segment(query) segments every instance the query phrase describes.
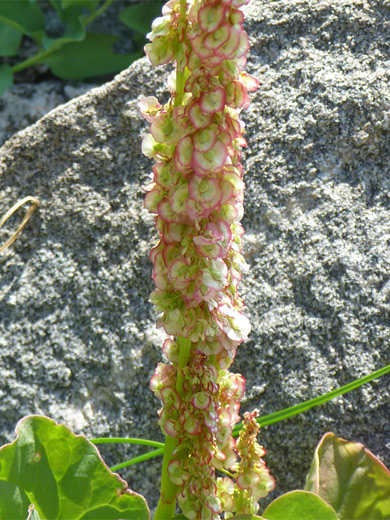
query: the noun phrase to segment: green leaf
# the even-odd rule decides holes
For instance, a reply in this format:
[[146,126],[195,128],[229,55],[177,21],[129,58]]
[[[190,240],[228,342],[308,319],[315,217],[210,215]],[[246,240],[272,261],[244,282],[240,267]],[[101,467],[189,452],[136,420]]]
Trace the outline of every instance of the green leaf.
[[61,0],[61,8],[65,10],[73,6],[83,7],[87,7],[92,10],[94,10],[98,4],[98,0]]
[[81,24],[74,23],[66,27],[64,35],[58,38],[52,38],[44,34],[42,38],[42,43],[45,50],[59,49],[64,45],[68,43],[76,42],[80,42],[85,38],[86,32],[84,28]]
[[[101,458],[95,446],[82,436],[76,436],[67,428],[45,417],[31,416],[19,422],[16,428],[17,438],[13,443],[3,446],[0,450],[0,482],[2,486],[12,486],[12,492],[0,493],[0,518],[8,518],[26,520],[28,504],[34,504],[38,516],[52,520],[68,518],[74,520],[150,520],[147,503],[141,496],[128,490],[127,485],[119,476],[111,473]],[[18,510],[25,507],[23,517]],[[10,515],[5,513],[12,507]]]
[[361,444],[338,438],[332,433],[326,433],[317,447],[307,479],[305,489],[318,495],[334,508],[341,520],[385,520],[390,518],[390,472],[374,455]]
[[13,75],[11,67],[7,65],[4,65],[0,66],[0,97],[8,87],[12,86],[13,82]]
[[74,80],[109,74],[118,72],[126,68],[135,60],[142,56],[142,53],[126,54],[115,54],[111,49],[114,42],[118,40],[118,37],[107,34],[101,34],[87,33],[86,39],[81,42],[70,43],[66,44],[42,61],[48,64],[53,74],[63,79]]
[[305,491],[293,491],[283,495],[272,502],[263,513],[264,520],[339,520],[333,508],[316,495]]
[[34,38],[40,38],[45,28],[45,22],[43,14],[35,2],[32,2],[28,0],[2,0],[0,3],[0,21],[21,32]]
[[17,53],[20,46],[21,41],[22,37],[22,33],[10,26],[0,21],[0,56],[13,56]]
[[[30,502],[26,494],[16,485],[10,482],[4,480],[0,480],[0,518],[3,518],[17,520],[26,520],[26,515]],[[10,499],[12,496],[12,502]]]
[[68,9],[64,9],[62,8],[59,0],[50,0],[57,12],[61,21],[65,26],[65,30],[62,36],[55,38],[51,38],[45,34],[42,39],[42,44],[46,50],[50,50],[62,47],[65,43],[77,42],[81,41],[85,38],[86,34],[85,28],[82,22],[82,5],[78,5],[72,6]]
[[59,16],[60,17],[61,17],[61,13],[62,9],[61,4],[61,0],[49,0],[50,3],[54,8]]
[[122,10],[119,15],[120,20],[131,29],[137,32],[144,34],[148,33],[151,29],[151,25],[154,19],[161,16],[162,6],[161,2],[152,1],[149,2],[132,5]]

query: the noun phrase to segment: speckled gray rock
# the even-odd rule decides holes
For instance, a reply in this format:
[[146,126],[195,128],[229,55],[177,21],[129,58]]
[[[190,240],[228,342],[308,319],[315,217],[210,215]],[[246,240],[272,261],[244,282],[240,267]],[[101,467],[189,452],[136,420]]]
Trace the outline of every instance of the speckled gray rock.
[[67,85],[59,81],[48,81],[43,83],[31,84],[26,83],[14,85],[6,90],[2,95],[0,99],[0,146],[15,133],[34,123],[51,110],[75,97],[83,94],[92,88],[97,85],[81,84],[77,86]]
[[[390,6],[384,1],[350,1],[255,0],[248,10],[247,26],[253,45],[247,69],[259,77],[261,86],[245,116],[249,146],[245,154],[247,191],[244,224],[246,231],[246,257],[252,268],[241,287],[253,326],[252,338],[239,350],[233,368],[247,377],[247,391],[242,410],[257,407],[265,414],[325,393],[390,362],[390,181],[389,176],[390,136]],[[140,154],[140,138],[146,126],[136,111],[137,96],[163,92],[165,72],[151,69],[143,59],[108,84],[51,112],[35,125],[16,135],[0,149],[0,214],[20,198],[34,194],[42,204],[13,247],[0,258],[0,346],[0,410],[4,440],[10,440],[16,421],[26,413],[45,413],[88,435],[138,435],[161,439],[155,423],[157,402],[148,389],[148,381],[160,356],[161,334],[156,330],[148,297],[152,287],[148,252],[154,239],[153,220],[142,208],[142,187],[147,181],[151,164]],[[269,467],[278,482],[278,493],[303,485],[315,445],[326,431],[364,443],[390,466],[389,376],[312,411],[261,430]],[[132,487],[154,501],[159,464],[150,461],[126,474]],[[111,464],[126,456],[124,449],[101,450]]]

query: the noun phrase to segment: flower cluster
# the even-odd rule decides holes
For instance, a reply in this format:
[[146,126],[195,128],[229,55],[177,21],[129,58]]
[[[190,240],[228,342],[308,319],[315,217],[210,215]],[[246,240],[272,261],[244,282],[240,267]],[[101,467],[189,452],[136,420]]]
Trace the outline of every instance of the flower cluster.
[[[250,0],[171,0],[163,7],[163,16],[154,22],[145,49],[153,66],[176,60],[176,69],[170,79],[171,100],[163,107],[154,96],[140,101],[141,114],[151,123],[150,132],[143,140],[143,153],[154,160],[153,181],[147,188],[145,207],[154,214],[160,238],[150,255],[153,265],[152,275],[156,288],[150,297],[159,315],[158,325],[164,328],[169,337],[162,347],[169,363],[159,363],[150,386],[163,405],[159,413],[159,423],[165,435],[177,439],[177,445],[168,468],[170,478],[179,488],[178,501],[188,519],[217,519],[223,508],[217,490],[215,470],[232,468],[236,462],[238,449],[232,436],[232,428],[238,421],[239,404],[244,392],[244,378],[228,371],[240,343],[247,338],[250,331],[249,321],[242,312],[244,306],[236,288],[247,265],[241,253],[243,229],[240,223],[243,213],[243,169],[240,163],[241,147],[246,146],[243,124],[238,113],[249,105],[248,92],[257,89],[258,81],[243,71],[249,46],[248,36],[243,29],[243,13],[239,8]],[[184,367],[179,368],[182,352],[181,337],[190,343],[190,355]]]
[[[232,437],[232,427],[238,420],[239,403],[244,393],[244,377],[225,371],[218,372],[207,356],[198,350],[191,352],[191,361],[182,371],[184,378],[182,398],[175,389],[176,369],[174,365],[160,363],[151,381],[151,388],[163,403],[160,413],[159,423],[165,435],[180,439],[168,468],[170,479],[181,488],[178,498],[180,507],[190,520],[219,518],[215,515],[221,512],[221,502],[217,495],[217,489],[215,477],[215,469],[230,468],[237,460],[235,442]],[[170,339],[164,343],[171,343]]]
[[259,414],[258,409],[251,412],[246,412],[244,415],[243,427],[240,433],[240,437],[236,444],[236,451],[240,457],[241,461],[236,463],[229,469],[235,473],[236,487],[229,477],[218,479],[218,495],[222,503],[223,508],[227,513],[235,512],[243,514],[254,514],[259,510],[258,500],[268,495],[268,493],[274,489],[275,483],[273,477],[269,475],[269,472],[262,458],[266,452],[257,442],[257,437],[260,427],[256,420]]

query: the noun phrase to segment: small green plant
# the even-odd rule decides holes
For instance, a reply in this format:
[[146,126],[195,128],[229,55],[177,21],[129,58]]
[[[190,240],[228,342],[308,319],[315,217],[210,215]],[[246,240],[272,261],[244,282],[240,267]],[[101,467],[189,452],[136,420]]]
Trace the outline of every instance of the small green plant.
[[[155,287],[151,299],[159,314],[158,324],[168,334],[162,348],[167,362],[159,363],[150,382],[151,389],[161,401],[158,422],[165,437],[165,444],[143,439],[93,439],[94,444],[122,442],[150,445],[155,451],[114,466],[113,471],[163,454],[160,498],[153,520],[388,520],[390,516],[390,472],[363,446],[327,433],[317,447],[304,490],[295,490],[276,499],[257,516],[263,499],[275,486],[263,459],[265,452],[257,441],[260,426],[275,423],[330,400],[389,372],[390,366],[320,397],[264,417],[259,417],[259,411],[246,412],[240,425],[239,409],[245,388],[244,376],[229,372],[238,346],[249,336],[250,323],[243,313],[244,305],[238,294],[239,281],[247,266],[241,251],[244,180],[240,148],[246,145],[240,112],[249,105],[249,92],[257,89],[258,81],[243,71],[250,42],[243,26],[244,15],[240,8],[249,0],[170,0],[164,7],[162,16],[153,23],[146,51],[154,66],[174,61],[176,68],[169,80],[171,98],[163,107],[154,96],[140,101],[141,112],[151,125],[141,145],[145,155],[154,160],[153,181],[146,189],[145,207],[154,214],[159,241],[151,250]],[[127,486],[107,469],[91,443],[44,417],[31,416],[18,423],[16,442],[0,448],[0,518],[42,520],[46,519],[99,520],[148,520],[149,512],[144,499],[127,490]],[[177,504],[183,512],[175,517]]]
[[17,438],[13,443],[3,446],[0,450],[0,518],[4,520],[26,520],[28,508],[32,505],[35,510],[30,510],[31,518],[38,519],[106,520],[111,519],[136,520],[148,520],[149,512],[144,498],[128,490],[125,482],[107,468],[95,447],[83,437],[74,435],[64,426],[58,425],[48,418],[36,416],[31,416],[23,419],[16,428]]
[[[114,52],[112,48],[118,37],[111,34],[88,32],[87,27],[116,0],[47,0],[47,6],[36,0],[0,0],[0,64],[0,96],[13,83],[14,75],[27,68],[37,64],[46,64],[54,76],[68,80],[79,80],[116,73],[126,68],[135,60],[142,56],[146,33],[149,29],[151,22],[161,11],[161,2],[153,1],[129,5],[120,11],[119,20],[133,31],[134,52],[123,54]],[[18,55],[23,37],[33,39],[39,48],[37,53],[13,65],[7,63],[8,59]],[[48,34],[45,17],[45,10],[51,6],[54,11],[63,30],[59,36],[53,37]]]

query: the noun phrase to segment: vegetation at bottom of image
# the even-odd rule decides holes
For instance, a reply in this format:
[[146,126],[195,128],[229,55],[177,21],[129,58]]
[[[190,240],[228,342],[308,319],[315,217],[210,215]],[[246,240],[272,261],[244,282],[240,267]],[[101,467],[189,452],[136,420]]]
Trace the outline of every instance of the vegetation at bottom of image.
[[[230,371],[237,349],[248,337],[251,327],[238,292],[239,280],[249,268],[242,253],[244,184],[241,151],[246,144],[241,111],[250,105],[249,93],[259,88],[259,80],[244,71],[250,40],[243,27],[244,15],[241,9],[250,0],[170,0],[163,9],[163,16],[154,20],[145,51],[153,66],[174,62],[175,69],[167,81],[171,99],[163,106],[153,95],[139,100],[140,113],[150,124],[150,131],[142,139],[142,152],[153,161],[153,180],[146,188],[144,207],[154,215],[158,238],[150,254],[155,288],[150,298],[159,317],[157,324],[167,333],[162,348],[164,362],[158,364],[148,385],[159,401],[158,422],[165,439],[165,443],[139,438],[98,438],[89,440],[46,417],[30,415],[17,424],[15,441],[0,448],[0,518],[6,520],[150,520],[150,511],[145,499],[131,490],[115,471],[162,455],[160,497],[154,515],[155,520],[390,520],[390,471],[361,443],[342,439],[329,432],[325,433],[315,451],[304,488],[285,493],[263,508],[262,499],[275,489],[275,479],[269,472],[264,457],[266,452],[258,442],[259,430],[325,403],[389,373],[390,365],[318,397],[264,416],[256,409],[238,416],[245,389],[245,377]],[[30,17],[14,16],[14,28],[25,26],[52,53],[45,58],[64,56],[66,45],[76,45],[75,40],[63,41],[76,35],[99,10],[92,7],[92,0],[51,0],[69,24],[57,49],[38,28],[39,17],[35,1],[22,0],[22,5],[31,9]],[[153,449],[127,461],[120,462],[109,470],[95,446],[114,443],[139,444]],[[14,204],[0,220],[0,229],[27,203],[28,209],[22,222],[0,250],[8,250],[38,209],[39,201],[31,195]],[[86,19],[83,10],[86,6],[90,11]],[[68,10],[80,13],[76,19]]]
[[[127,0],[0,0],[0,95],[13,84],[16,75],[22,71],[35,65],[45,64],[53,75],[64,80],[82,80],[114,74],[126,68],[134,61],[144,55],[143,48],[152,21],[161,14],[162,1],[145,0],[138,3]],[[119,36],[108,33],[98,33],[88,30],[89,26],[115,2],[121,7],[117,23],[127,27],[133,44],[132,52],[123,53],[114,51],[113,47],[118,46]],[[23,59],[18,57],[21,49],[23,38],[31,39],[36,44],[37,52]],[[52,36],[53,30],[48,19],[55,20],[56,36]]]

